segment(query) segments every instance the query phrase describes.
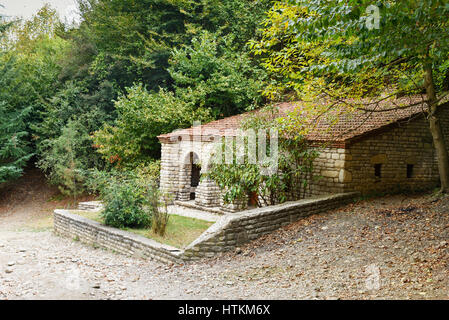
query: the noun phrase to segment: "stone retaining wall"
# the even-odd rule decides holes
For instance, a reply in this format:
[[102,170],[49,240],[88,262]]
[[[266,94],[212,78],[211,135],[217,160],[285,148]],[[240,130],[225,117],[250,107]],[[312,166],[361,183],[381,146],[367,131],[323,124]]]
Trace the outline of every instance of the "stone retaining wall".
[[102,225],[99,223],[71,213],[66,210],[54,210],[54,229],[56,234],[78,240],[84,243],[95,245],[127,255],[136,256],[156,260],[165,263],[183,263],[182,256],[183,251],[177,248],[162,244],[147,238],[128,232]]
[[261,208],[254,209],[222,216],[219,220],[186,248],[182,250],[127,232],[104,226],[99,223],[71,213],[66,210],[55,210],[54,217],[54,225],[55,233],[59,235],[78,239],[85,243],[97,245],[123,254],[134,255],[155,260],[166,263],[181,263],[214,256],[218,253],[233,250],[237,247],[249,242],[309,215],[325,212],[334,209],[350,202],[359,194],[357,193],[340,194],[323,196]]
[[185,249],[183,256],[185,260],[197,260],[207,257],[212,257],[218,253],[232,250],[244,244],[292,223],[310,215],[320,213],[337,208],[352,201],[359,193],[346,193],[340,194],[323,196],[261,208],[249,210],[224,216],[207,230],[197,239]]

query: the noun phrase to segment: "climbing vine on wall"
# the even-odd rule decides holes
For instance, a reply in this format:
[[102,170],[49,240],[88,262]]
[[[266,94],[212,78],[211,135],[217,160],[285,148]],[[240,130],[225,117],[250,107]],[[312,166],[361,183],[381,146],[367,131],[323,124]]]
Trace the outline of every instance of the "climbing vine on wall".
[[[256,137],[256,142],[245,135],[244,144],[237,144],[235,138],[232,144],[224,143],[230,139],[224,139],[218,145],[212,159],[212,164],[208,176],[216,182],[222,191],[224,203],[232,203],[246,200],[248,196],[253,198],[257,207],[281,203],[290,200],[297,200],[304,197],[310,180],[315,178],[313,174],[313,161],[318,155],[318,148],[310,146],[306,138],[306,130],[301,128],[300,123],[293,126],[291,118],[295,118],[293,113],[282,118],[277,117],[278,111],[276,107],[268,107],[262,111],[247,117],[242,121],[241,128],[247,132],[251,129],[255,132],[276,130],[278,139],[277,150],[272,150],[271,143],[267,142],[267,153],[269,161],[254,163],[248,155],[248,150],[254,148],[253,143],[259,148],[260,137]],[[227,148],[232,148],[233,159],[227,162],[224,155]],[[274,164],[270,161],[277,161],[277,170],[270,172],[267,168]],[[278,156],[274,157],[273,152],[277,152]]]

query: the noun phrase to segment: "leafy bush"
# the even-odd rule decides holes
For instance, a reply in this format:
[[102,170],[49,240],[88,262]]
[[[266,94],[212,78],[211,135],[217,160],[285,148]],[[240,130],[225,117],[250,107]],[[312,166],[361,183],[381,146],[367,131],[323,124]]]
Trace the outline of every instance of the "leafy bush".
[[172,91],[161,89],[157,92],[150,92],[141,84],[128,88],[126,95],[121,95],[115,104],[118,117],[114,125],[106,125],[94,134],[95,144],[105,160],[117,166],[132,169],[142,163],[146,163],[150,159],[157,159],[160,155],[160,146],[157,135],[192,126],[193,121],[207,122],[214,119],[226,116],[234,115],[243,111],[253,109],[262,104],[263,100],[260,93],[263,88],[267,72],[256,66],[247,52],[236,49],[234,36],[223,36],[219,33],[203,32],[192,40],[192,45],[178,49],[173,49],[168,70],[174,82]]
[[165,234],[169,219],[169,215],[167,211],[162,211],[158,210],[154,216],[152,226],[152,230],[154,233],[163,237]]
[[153,160],[153,161],[145,163],[143,163],[139,165],[135,168],[135,171],[142,181],[151,181],[156,187],[159,185],[160,179],[161,164],[161,160]]
[[66,45],[65,41],[58,37],[51,37],[38,26],[46,23],[47,31],[52,28],[53,12],[43,8],[34,19],[26,23],[17,21],[6,23],[0,14],[0,163],[0,183],[21,177],[24,168],[35,153],[33,149],[31,124],[39,120],[39,111],[47,99],[51,97],[57,87],[56,78],[58,71],[57,61],[60,59]]
[[[168,221],[167,210],[161,211],[167,205],[161,200],[161,196],[151,165],[149,169],[142,167],[134,171],[121,171],[113,170],[109,172],[96,170],[91,170],[88,180],[88,185],[92,191],[98,191],[105,204],[105,209],[102,214],[106,224],[118,228],[132,227],[143,228],[149,228],[155,221],[154,229],[157,233],[163,235],[165,231],[165,227]],[[154,167],[158,167],[159,163],[155,162]]]
[[64,194],[76,196],[81,194],[85,191],[84,188],[85,176],[87,168],[87,164],[80,155],[85,152],[86,145],[89,146],[90,138],[84,127],[78,122],[70,121],[66,127],[62,130],[62,135],[55,139],[47,141],[47,148],[43,150],[41,159],[38,163],[39,167],[46,172],[51,183],[59,186],[60,191]]
[[7,181],[20,177],[23,171],[23,168],[32,155],[31,150],[27,141],[26,138],[28,134],[25,130],[25,126],[24,119],[29,112],[29,108],[19,112],[12,112],[7,109],[4,103],[0,102],[0,184]]
[[[242,125],[242,129],[264,130],[277,129],[279,137],[278,144],[278,157],[272,159],[278,161],[277,172],[273,173],[262,170],[263,167],[267,168],[272,163],[254,164],[246,155],[242,161],[237,161],[236,154],[247,154],[250,140],[246,138],[243,145],[244,150],[238,150],[235,141],[232,147],[234,158],[232,164],[228,164],[216,156],[223,154],[219,151],[214,155],[212,167],[208,175],[223,190],[223,202],[228,203],[244,200],[248,196],[252,194],[258,195],[255,200],[258,207],[280,203],[290,200],[297,200],[304,197],[309,180],[314,178],[313,174],[313,161],[318,156],[317,148],[311,148],[305,138],[305,133],[300,122],[293,123],[298,117],[293,113],[284,118],[276,118],[277,110],[268,108],[263,112],[246,118]],[[218,144],[218,148],[224,149],[223,144]],[[267,147],[271,146],[268,142]]]
[[214,118],[230,116],[256,108],[263,103],[261,92],[263,90],[267,72],[260,68],[246,51],[237,49],[234,36],[229,35],[225,36],[219,33],[202,32],[199,36],[192,39],[192,45],[179,49],[174,49],[171,57],[169,71],[175,83],[176,95],[184,101],[191,103],[198,107],[203,107],[209,109]]
[[115,105],[118,114],[118,118],[114,126],[106,125],[94,134],[94,140],[99,152],[103,155],[105,160],[120,167],[133,169],[139,165],[160,157],[160,146],[157,136],[164,133],[168,133],[177,129],[191,126],[193,120],[210,120],[207,110],[193,108],[190,104],[176,97],[173,93],[163,90],[157,93],[149,93],[141,84],[128,89],[127,95],[122,95],[118,100]]
[[133,181],[125,181],[115,180],[117,181],[112,181],[104,191],[105,195],[103,199],[105,203],[105,209],[102,213],[105,224],[110,226],[119,228],[130,227],[149,227],[151,224],[151,212],[143,208],[147,200],[139,185],[134,184]]
[[[159,188],[154,188],[155,192],[149,201],[154,203],[150,206],[154,209],[153,213],[152,230],[156,235],[164,236],[165,234],[169,219],[169,213],[168,215],[167,205],[168,199],[164,199],[161,207]],[[158,196],[153,196],[156,195]]]

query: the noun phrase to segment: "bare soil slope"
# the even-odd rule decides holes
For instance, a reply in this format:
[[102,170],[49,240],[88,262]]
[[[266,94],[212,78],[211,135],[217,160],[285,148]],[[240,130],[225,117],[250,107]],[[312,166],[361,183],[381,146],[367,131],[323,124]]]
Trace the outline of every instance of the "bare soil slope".
[[[51,227],[51,222],[53,210],[57,208],[64,208],[73,207],[74,203],[74,199],[68,198],[61,195],[57,187],[49,185],[43,173],[39,170],[35,168],[29,168],[21,178],[4,186],[0,190],[0,230],[5,229],[11,230],[15,228],[30,227],[34,228],[45,225],[47,227]],[[89,200],[93,197],[85,196],[76,200],[79,201]]]

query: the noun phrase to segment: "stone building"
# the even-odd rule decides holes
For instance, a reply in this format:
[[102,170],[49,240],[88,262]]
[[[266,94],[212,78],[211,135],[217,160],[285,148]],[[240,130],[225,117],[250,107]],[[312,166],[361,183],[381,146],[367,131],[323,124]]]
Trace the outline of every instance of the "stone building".
[[[359,111],[355,113],[342,113],[337,115],[339,121],[332,125],[327,117],[312,119],[310,123],[313,127],[307,137],[311,144],[319,146],[319,155],[314,164],[314,174],[316,178],[309,181],[306,197],[335,193],[358,191],[363,194],[409,190],[414,191],[436,187],[439,183],[439,176],[436,155],[426,116],[421,105],[405,108],[395,109],[390,106],[407,102],[400,99],[376,106],[376,111]],[[223,208],[236,211],[245,207],[247,203],[223,206],[219,188],[209,179],[198,178],[209,169],[210,156],[213,151],[214,143],[223,137],[230,139],[238,135],[241,122],[246,114],[243,114],[163,135],[158,137],[162,145],[161,184],[161,191],[171,193],[177,202],[205,208]],[[278,105],[279,117],[295,110],[301,110],[301,103],[283,103]],[[449,107],[442,110],[443,125],[445,137],[449,137]],[[385,107],[385,112],[376,112]]]

